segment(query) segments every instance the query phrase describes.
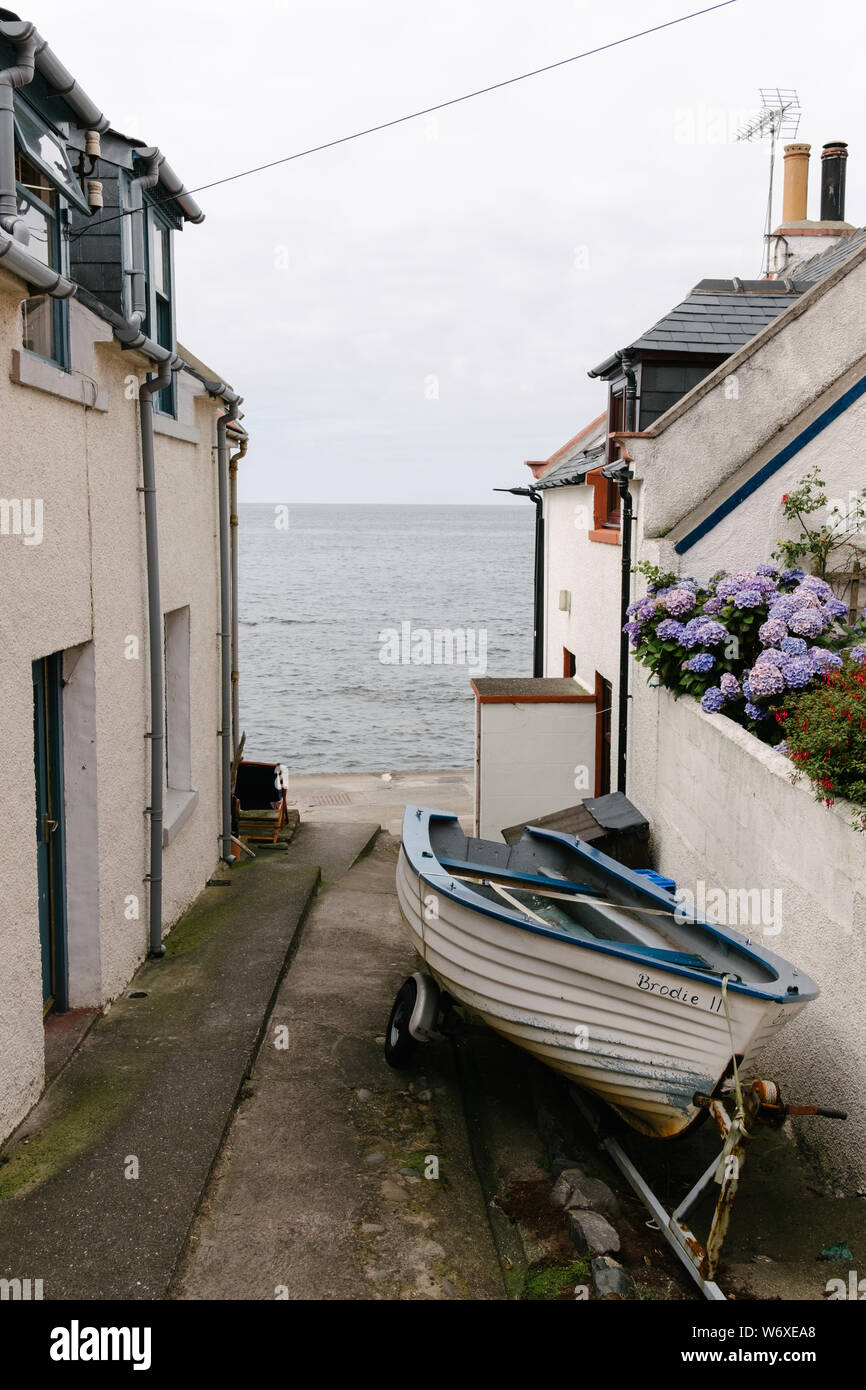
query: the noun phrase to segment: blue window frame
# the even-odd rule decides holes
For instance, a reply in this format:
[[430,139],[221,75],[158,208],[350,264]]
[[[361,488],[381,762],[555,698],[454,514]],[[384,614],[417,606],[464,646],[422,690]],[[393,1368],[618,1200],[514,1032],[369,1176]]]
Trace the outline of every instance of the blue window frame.
[[[124,276],[124,311],[128,315],[143,306],[142,332],[165,349],[175,351],[174,279],[173,274],[172,233],[179,224],[171,212],[158,206],[159,188],[143,193],[140,208],[136,206],[130,188],[130,177],[124,174],[121,181],[121,198],[125,213],[121,223],[121,248]],[[154,407],[158,412],[175,417],[177,412],[175,377],[172,382],[154,397]],[[143,299],[133,306],[133,284],[139,288],[142,277],[144,282]]]
[[[148,307],[145,322],[145,332],[159,345],[173,351],[175,347],[172,246],[171,239],[172,225],[159,209],[146,200],[144,205],[147,296]],[[159,412],[176,417],[176,380],[173,375],[171,383],[156,395],[154,405]]]
[[[29,229],[30,238],[27,249],[33,257],[60,273],[64,273],[66,258],[66,208],[59,192],[42,167],[32,162],[19,146],[16,150],[16,187],[18,212]],[[25,349],[65,369],[69,366],[68,323],[68,307],[66,302],[44,294],[27,298],[22,304],[23,328],[23,345]]]
[[14,112],[14,121],[17,145],[31,165],[39,170],[50,184],[57,188],[65,200],[87,214],[91,212],[85,192],[72,166],[63,137],[45,121],[16,93]]

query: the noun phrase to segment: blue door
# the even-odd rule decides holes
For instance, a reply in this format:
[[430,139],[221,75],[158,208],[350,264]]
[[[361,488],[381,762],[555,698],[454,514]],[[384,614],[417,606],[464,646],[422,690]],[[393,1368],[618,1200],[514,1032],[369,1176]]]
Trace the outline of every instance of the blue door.
[[43,1013],[53,1009],[61,1013],[68,1007],[65,902],[64,821],[62,759],[62,655],[58,653],[33,663],[34,725],[34,754],[36,789],[36,822],[39,923],[42,965]]

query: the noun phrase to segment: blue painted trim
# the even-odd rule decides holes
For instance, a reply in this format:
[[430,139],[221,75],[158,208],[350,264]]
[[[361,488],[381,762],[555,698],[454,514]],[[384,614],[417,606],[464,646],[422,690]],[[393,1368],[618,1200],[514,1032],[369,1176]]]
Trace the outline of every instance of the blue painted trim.
[[866,376],[847,390],[837,401],[818,416],[814,421],[783,449],[766,463],[748,480],[739,487],[705,519],[673,546],[676,553],[683,554],[710,531],[810,442],[866,392]]

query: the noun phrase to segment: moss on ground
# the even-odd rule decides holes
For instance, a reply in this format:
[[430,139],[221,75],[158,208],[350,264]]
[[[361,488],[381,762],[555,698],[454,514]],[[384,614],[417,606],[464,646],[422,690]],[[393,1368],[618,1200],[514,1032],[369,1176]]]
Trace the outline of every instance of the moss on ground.
[[522,1298],[527,1301],[560,1300],[567,1293],[572,1296],[575,1285],[587,1285],[590,1280],[590,1266],[588,1261],[577,1260],[567,1264],[551,1261],[546,1261],[533,1267],[528,1273],[525,1283]]
[[122,1080],[114,1070],[76,1085],[76,1093],[65,1102],[56,1117],[42,1131],[20,1139],[0,1161],[0,1200],[21,1197],[41,1185],[98,1141],[133,1103],[140,1089],[142,1074],[138,1069],[124,1068]]
[[[187,954],[207,941],[237,913],[237,905],[232,900],[231,888],[212,887],[207,905],[195,904],[172,929],[164,940],[166,958],[174,958]],[[232,879],[250,870],[249,864],[237,864],[232,870]]]

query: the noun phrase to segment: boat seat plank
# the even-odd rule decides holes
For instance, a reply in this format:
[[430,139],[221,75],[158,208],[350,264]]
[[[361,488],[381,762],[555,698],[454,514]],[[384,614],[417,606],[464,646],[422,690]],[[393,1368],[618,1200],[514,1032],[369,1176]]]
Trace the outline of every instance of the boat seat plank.
[[691,953],[649,945],[643,939],[625,940],[618,938],[610,938],[595,932],[573,919],[551,902],[539,903],[536,911],[525,899],[533,899],[534,895],[524,892],[517,897],[490,880],[484,885],[509,905],[543,926],[553,927],[579,939],[591,941],[613,941],[638,955],[672,964],[705,970],[713,970],[711,964],[701,956]]
[[558,875],[554,878],[546,875],[511,870],[495,866],[478,864],[460,859],[442,858],[438,861],[445,870],[456,873],[471,873],[484,878],[495,873],[495,877],[514,882],[547,886],[554,884],[559,888],[594,897],[603,897],[602,892],[590,886],[572,881]]

